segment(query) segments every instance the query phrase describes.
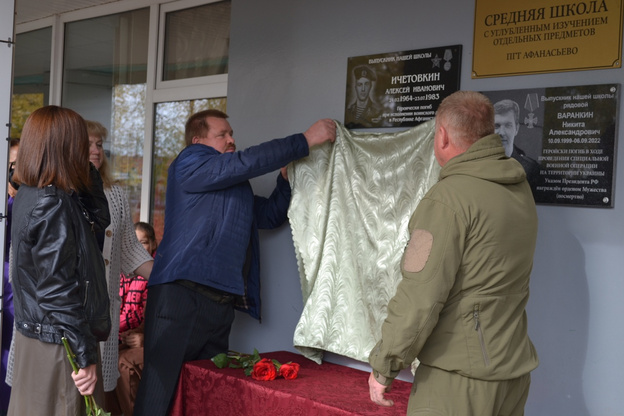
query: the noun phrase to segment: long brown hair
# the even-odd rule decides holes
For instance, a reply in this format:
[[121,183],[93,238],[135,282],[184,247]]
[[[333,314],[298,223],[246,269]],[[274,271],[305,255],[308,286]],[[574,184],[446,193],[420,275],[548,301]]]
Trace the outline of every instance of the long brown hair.
[[85,123],[81,116],[73,110],[56,106],[46,106],[36,110],[29,116],[24,125],[20,141],[21,150],[18,154],[15,170],[15,180],[24,185],[42,188],[49,185],[53,185],[67,192],[71,190],[83,191],[89,189],[90,183],[88,152],[89,146],[88,135]]

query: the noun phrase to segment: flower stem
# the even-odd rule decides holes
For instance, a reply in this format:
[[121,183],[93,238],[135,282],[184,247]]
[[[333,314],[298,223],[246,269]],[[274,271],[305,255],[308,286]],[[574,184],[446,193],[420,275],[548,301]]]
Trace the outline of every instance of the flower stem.
[[[112,415],[108,412],[106,412],[98,406],[95,400],[92,395],[84,395],[85,404],[86,408],[86,416],[109,416]],[[73,369],[76,374],[79,372],[79,368],[75,361],[75,355],[71,349],[71,348],[66,337],[62,337],[62,341],[66,351],[67,356],[71,365]]]

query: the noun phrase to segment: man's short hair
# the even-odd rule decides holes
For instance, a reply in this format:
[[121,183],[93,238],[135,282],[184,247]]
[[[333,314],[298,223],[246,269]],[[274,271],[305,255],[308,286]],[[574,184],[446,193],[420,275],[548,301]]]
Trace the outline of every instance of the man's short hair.
[[515,101],[508,99],[504,99],[499,101],[494,104],[494,110],[495,114],[505,114],[509,112],[513,111],[516,125],[519,123],[519,105]]
[[494,110],[491,101],[484,95],[478,92],[472,91],[457,91],[444,99],[439,106],[436,113],[436,129],[440,121],[444,123],[446,128],[452,132],[451,139],[454,145],[460,148],[466,149],[480,138],[495,133],[494,116]]
[[194,143],[192,143],[193,137],[205,137],[209,129],[206,119],[209,117],[213,117],[227,119],[228,115],[220,110],[214,109],[209,109],[201,111],[190,116],[185,125],[185,143],[187,147]]
[[354,76],[356,81],[361,78],[366,78],[370,80],[371,81],[376,81],[376,75],[373,69],[366,65],[358,65],[360,66],[356,66],[353,70]]

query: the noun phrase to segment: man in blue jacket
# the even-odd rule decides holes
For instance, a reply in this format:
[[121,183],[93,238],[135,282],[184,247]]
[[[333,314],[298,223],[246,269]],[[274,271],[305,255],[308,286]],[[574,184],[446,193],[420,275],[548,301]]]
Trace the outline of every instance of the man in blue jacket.
[[[246,311],[255,318],[260,319],[260,300],[258,228],[276,228],[286,221],[291,194],[285,167],[288,163],[308,155],[310,147],[335,140],[335,123],[329,119],[318,120],[304,133],[270,141],[237,152],[233,132],[226,114],[217,110],[207,110],[192,115],[186,123],[185,134],[186,147],[171,164],[168,171],[164,235],[158,249],[149,283],[149,295],[145,315],[145,366],[137,395],[134,415],[167,415],[173,397],[182,365],[187,361],[210,358],[228,350],[228,339],[236,308]],[[269,198],[254,196],[249,179],[280,169],[275,189]]]

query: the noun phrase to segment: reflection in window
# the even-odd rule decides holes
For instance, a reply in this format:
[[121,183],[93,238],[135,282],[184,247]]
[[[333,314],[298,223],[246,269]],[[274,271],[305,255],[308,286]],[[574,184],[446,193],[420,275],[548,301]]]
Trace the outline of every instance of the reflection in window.
[[161,103],[156,106],[152,184],[152,216],[151,220],[156,232],[157,241],[161,241],[164,229],[165,196],[167,183],[167,171],[172,161],[185,146],[184,129],[186,121],[192,114],[209,109],[216,109],[226,112],[226,98],[207,99]]
[[113,88],[113,118],[111,126],[109,139],[110,149],[109,164],[114,179],[122,184],[127,193],[132,216],[134,222],[139,221],[142,177],[145,112],[145,100],[146,84],[119,84]]
[[31,113],[37,109],[45,106],[43,93],[33,93],[29,94],[13,94],[12,97],[11,120],[11,131],[10,136],[12,139],[21,137],[22,130],[26,120]]
[[11,114],[11,138],[20,138],[23,125],[27,118],[34,110],[49,104],[51,48],[52,28],[47,27],[39,30],[17,34],[16,39],[14,63],[13,92]]
[[228,60],[231,1],[222,1],[166,14],[163,81],[222,74],[226,74],[228,70]]
[[62,105],[74,109],[86,119],[100,122],[109,130],[109,136],[104,143],[105,151],[109,159],[112,175],[127,192],[133,221],[139,221],[145,122],[145,101],[149,22],[149,7],[137,10],[73,22],[65,24],[65,45]]

